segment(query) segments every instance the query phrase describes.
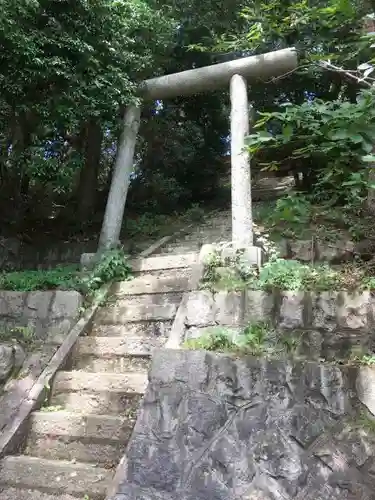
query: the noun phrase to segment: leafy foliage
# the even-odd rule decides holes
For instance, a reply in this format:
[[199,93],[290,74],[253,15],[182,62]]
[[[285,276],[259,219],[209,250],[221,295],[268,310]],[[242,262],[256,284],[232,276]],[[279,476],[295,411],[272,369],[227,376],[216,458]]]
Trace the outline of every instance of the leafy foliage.
[[103,284],[115,281],[120,281],[128,279],[131,271],[127,258],[121,249],[114,249],[103,253],[99,260],[94,267],[93,270],[86,275],[84,273],[78,280],[78,289],[87,296],[92,296]]
[[324,265],[318,266],[313,266],[293,260],[279,259],[273,259],[266,263],[260,270],[258,278],[255,282],[257,288],[270,291],[275,289],[295,291],[314,290],[326,290],[339,289],[341,284],[338,272]]
[[240,355],[244,355],[265,356],[269,355],[273,356],[283,354],[294,354],[298,347],[300,338],[292,336],[279,335],[272,326],[267,322],[249,323],[235,335],[230,330],[220,327],[209,328],[199,337],[187,340],[184,344],[185,348],[193,350],[201,350],[225,352],[231,352]]
[[25,292],[39,290],[51,290],[59,288],[69,288],[75,285],[78,269],[76,266],[63,266],[50,270],[29,270],[5,273],[0,274],[0,289],[4,290],[19,291],[23,291]]
[[74,289],[80,291],[89,299],[93,297],[98,289],[106,283],[128,279],[130,275],[130,267],[126,256],[122,250],[116,249],[104,253],[91,271],[80,272],[77,267],[67,266],[49,270],[30,270],[6,273],[0,274],[0,289],[25,292],[39,290],[44,290],[61,289],[65,290]]
[[249,136],[247,140],[249,151],[254,154],[260,153],[265,149],[278,150],[287,146],[291,154],[280,162],[273,161],[264,166],[268,169],[278,169],[285,162],[295,165],[295,169],[309,175],[314,174],[316,181],[312,188],[316,198],[330,199],[333,204],[340,200],[346,202],[355,199],[363,201],[368,185],[366,181],[368,172],[367,163],[375,159],[370,155],[375,141],[375,94],[371,91],[361,91],[355,103],[339,100],[327,102],[318,99],[298,105],[287,105],[284,112],[280,111],[261,113],[261,117],[255,125],[257,132]]
[[220,328],[218,328],[213,330],[202,336],[195,339],[190,339],[185,342],[185,347],[189,349],[195,350],[200,349],[210,351],[222,351],[233,350],[235,347],[235,343],[230,339],[227,330]]

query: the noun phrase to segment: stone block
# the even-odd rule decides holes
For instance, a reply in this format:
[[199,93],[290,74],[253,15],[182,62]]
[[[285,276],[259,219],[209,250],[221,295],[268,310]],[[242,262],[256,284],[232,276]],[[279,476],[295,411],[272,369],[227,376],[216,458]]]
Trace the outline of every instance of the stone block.
[[320,240],[317,244],[317,250],[318,260],[324,262],[330,262],[334,260],[336,256],[336,249],[334,245],[326,242],[320,242]]
[[289,329],[302,328],[304,325],[304,302],[305,292],[283,291],[281,294],[281,302],[280,309],[279,324],[280,328],[285,329]]
[[185,324],[188,326],[206,326],[215,324],[215,304],[213,294],[209,291],[204,290],[200,291],[193,291],[189,293],[186,308],[186,315]]
[[254,246],[250,246],[252,247],[247,247],[244,251],[242,256],[241,257],[242,262],[245,262],[250,267],[255,266],[259,268],[261,267],[262,263],[262,250],[260,247]]
[[[334,440],[337,445],[346,455],[351,463],[355,462],[356,467],[361,467],[365,465],[368,471],[375,457],[375,435],[371,429],[371,426],[361,425],[361,419],[358,423],[355,420],[347,422],[342,429],[335,433]],[[375,471],[370,472],[374,473]]]
[[216,250],[215,245],[211,244],[203,244],[200,250],[199,257],[199,263],[207,266],[216,255]]
[[4,291],[0,291],[0,316],[6,316],[14,318],[22,317],[24,307],[25,299],[28,293],[20,292]]
[[313,262],[315,257],[315,250],[313,238],[308,240],[292,240],[289,242],[292,258],[305,262]]
[[79,310],[82,305],[83,300],[81,294],[76,291],[56,291],[54,299],[52,305],[51,310],[51,314],[50,318],[52,319],[65,317],[70,318],[74,318],[78,316]]
[[46,342],[52,344],[61,345],[64,341],[67,335],[72,327],[74,323],[74,318],[62,318],[53,321],[53,322],[47,325],[47,333]]
[[359,366],[356,382],[356,387],[358,399],[366,406],[373,416],[375,416],[375,367],[367,366]]
[[337,323],[339,327],[351,329],[367,329],[370,327],[368,319],[370,313],[371,303],[371,297],[370,292],[340,292],[337,298]]
[[284,238],[274,243],[275,249],[278,254],[279,258],[287,259],[289,256],[291,252],[289,243],[287,239]]
[[191,327],[187,329],[185,333],[185,340],[190,340],[197,339],[207,334],[207,327]]
[[297,404],[292,408],[290,421],[291,427],[291,435],[300,443],[304,446],[308,446],[312,441],[323,433],[326,428],[334,425],[336,421],[331,413],[323,409],[317,408],[307,402],[304,404]]
[[225,264],[233,262],[238,260],[245,265],[251,267],[255,266],[260,267],[262,263],[262,249],[257,246],[252,246],[244,248],[237,248],[233,246],[234,245],[230,243],[220,249],[220,255],[221,259]]
[[0,344],[0,383],[4,383],[7,379],[10,374],[12,373],[14,365],[14,357],[13,346],[5,344]]
[[237,250],[233,247],[231,243],[228,243],[220,249],[220,256],[224,263],[225,264],[229,264],[237,259]]
[[322,293],[312,294],[312,324],[314,328],[320,329],[328,331],[332,331],[336,326],[336,320],[337,300],[338,292],[320,292]]
[[354,242],[349,240],[338,240],[335,244],[335,259],[345,261],[352,258],[354,252],[355,246]]
[[241,324],[243,321],[243,305],[244,301],[243,299],[244,295],[243,292],[229,291],[231,292],[222,291],[214,295],[215,313],[215,322],[220,325],[236,326]]
[[300,394],[304,396],[316,408],[326,409],[335,416],[344,415],[352,410],[349,394],[349,392],[345,386],[345,377],[338,366],[331,364],[321,364],[313,362],[308,362],[303,369],[303,376],[300,380],[302,390]]
[[24,313],[26,317],[38,318],[39,320],[43,320],[47,318],[49,313],[49,309],[53,298],[54,292],[44,291],[38,291],[36,292],[31,292],[27,295],[26,302],[26,308],[24,309]]
[[272,294],[263,291],[253,290],[245,290],[244,321],[246,323],[271,322],[272,324],[274,319],[273,316],[274,298]]
[[300,354],[311,360],[318,360],[322,356],[323,342],[323,336],[319,331],[315,330],[309,330],[304,332],[303,333],[299,350]]
[[333,243],[328,242],[320,241],[317,244],[317,254],[320,261],[325,261],[329,262],[334,261],[346,261],[352,258],[353,253],[354,249],[354,243],[351,241],[339,240]]
[[87,269],[91,269],[94,267],[97,260],[97,254],[95,253],[83,253],[81,256],[80,260],[80,264],[81,268]]

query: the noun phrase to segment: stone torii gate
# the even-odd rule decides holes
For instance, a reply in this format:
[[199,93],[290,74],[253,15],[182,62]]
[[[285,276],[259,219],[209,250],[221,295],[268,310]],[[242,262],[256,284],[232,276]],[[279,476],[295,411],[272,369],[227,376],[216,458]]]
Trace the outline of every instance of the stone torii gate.
[[[253,246],[253,234],[252,221],[250,160],[248,152],[244,149],[245,145],[244,139],[249,134],[249,109],[247,93],[247,81],[264,80],[285,74],[297,68],[297,54],[295,48],[288,48],[260,55],[252,56],[155,78],[144,81],[139,88],[139,94],[143,99],[152,100],[173,98],[179,96],[189,96],[202,92],[215,90],[230,84],[231,115],[230,120],[231,142],[231,187],[232,209],[232,243],[238,248],[248,248]],[[125,111],[122,136],[121,136],[99,242],[99,253],[118,244],[128,189],[134,162],[134,152],[140,121],[140,107],[131,104]]]

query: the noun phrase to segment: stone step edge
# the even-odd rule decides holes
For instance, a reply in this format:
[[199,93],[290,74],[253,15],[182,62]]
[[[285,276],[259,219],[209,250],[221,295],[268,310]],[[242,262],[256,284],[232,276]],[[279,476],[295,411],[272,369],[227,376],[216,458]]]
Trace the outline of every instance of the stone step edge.
[[155,296],[156,295],[169,295],[186,291],[191,287],[191,275],[186,275],[175,277],[173,273],[169,276],[163,276],[161,277],[151,274],[142,275],[131,280],[127,281],[116,282],[111,289],[111,294],[114,299],[128,299],[132,297],[141,297],[145,295]]
[[60,370],[56,375],[53,384],[51,392],[52,396],[63,393],[81,392],[96,393],[110,392],[121,394],[144,394],[148,383],[148,375],[147,371],[143,372],[138,371],[134,372],[119,373],[103,372],[102,373],[77,370],[67,371]]
[[151,352],[156,348],[160,348],[168,339],[165,337],[152,337],[130,336],[123,337],[97,336],[87,336],[78,338],[74,350],[73,356],[99,356],[104,359],[108,359],[122,357],[141,357],[150,356]]
[[[43,493],[35,489],[23,488],[6,487],[0,491],[0,500],[56,500],[56,496],[47,493]],[[64,494],[60,496],[58,500],[76,500],[78,498],[68,494]]]
[[[91,498],[99,500],[110,485],[113,472],[102,467],[98,467],[93,464],[78,462],[74,463],[66,460],[54,460],[23,455],[16,456],[7,456],[0,461],[0,471],[4,470],[3,478],[0,484],[16,488],[27,489],[37,489],[43,492],[61,495],[65,492],[74,496],[88,494]],[[39,468],[47,472],[51,476],[51,480],[48,485],[37,483],[38,474],[36,473]],[[74,479],[77,476],[82,479],[86,476],[86,484],[80,487]],[[62,482],[53,481],[59,474],[65,475]],[[95,487],[90,491],[93,485],[97,485],[98,481],[103,481],[103,488]],[[67,484],[73,485],[74,483],[78,486],[76,488],[72,487],[67,491]],[[89,470],[92,474],[91,480],[88,482],[87,473]],[[67,478],[68,473],[72,476]]]
[[173,269],[184,268],[189,267],[197,261],[198,256],[198,252],[191,252],[191,253],[176,255],[162,254],[164,255],[158,255],[154,257],[135,259],[130,262],[132,272],[137,273],[153,271]]
[[[50,436],[56,438],[62,438],[73,441],[78,440],[82,441],[89,440],[94,443],[118,443],[123,441],[123,432],[118,432],[122,427],[133,429],[134,422],[129,421],[128,417],[121,417],[113,415],[104,415],[76,413],[62,409],[63,410],[45,411],[34,411],[31,415],[28,436]],[[118,433],[117,437],[111,428],[113,426]]]

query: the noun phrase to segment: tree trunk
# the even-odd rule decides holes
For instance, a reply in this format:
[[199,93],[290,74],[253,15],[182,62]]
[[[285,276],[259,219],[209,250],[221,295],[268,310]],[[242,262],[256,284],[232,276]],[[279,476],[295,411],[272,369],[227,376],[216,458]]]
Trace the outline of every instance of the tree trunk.
[[230,85],[231,113],[231,185],[232,207],[232,236],[233,244],[240,248],[244,248],[253,246],[252,204],[251,196],[251,184],[250,161],[249,154],[245,147],[245,139],[249,134],[249,110],[247,94],[247,86],[246,81],[242,76],[234,75],[231,80]]
[[97,191],[98,177],[100,166],[102,140],[103,138],[103,131],[96,119],[92,118],[88,122],[86,126],[85,133],[84,163],[80,175],[78,189],[78,217],[80,221],[87,221],[92,215],[94,211]]
[[125,112],[123,130],[119,142],[116,160],[104,217],[99,243],[99,252],[110,248],[117,245],[119,240],[127,194],[130,181],[130,176],[133,170],[135,145],[140,123],[140,108],[131,104]]

